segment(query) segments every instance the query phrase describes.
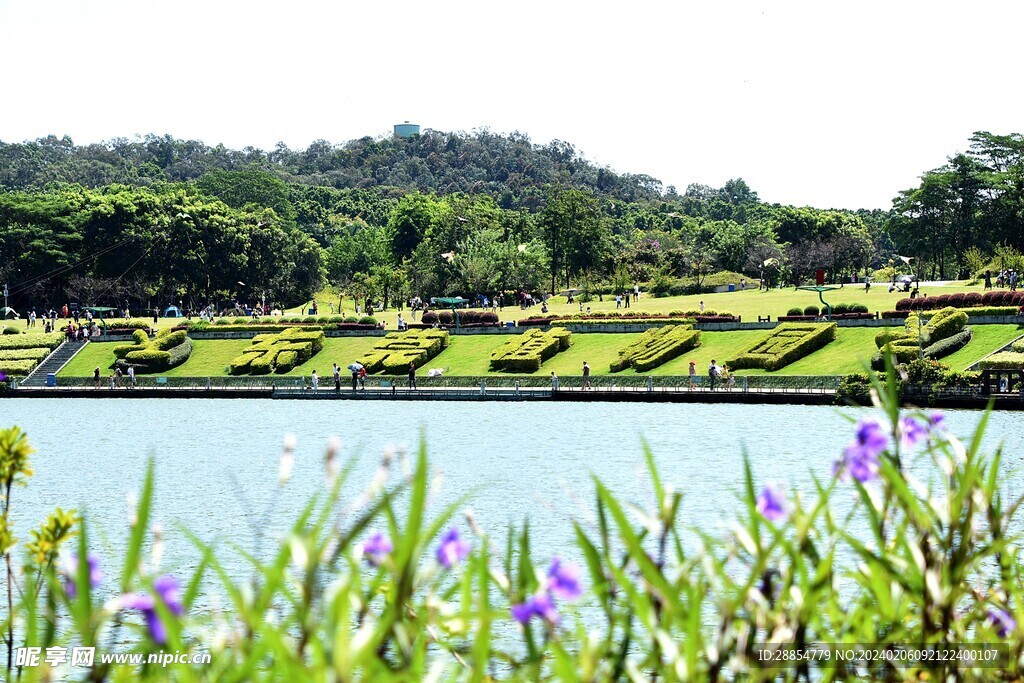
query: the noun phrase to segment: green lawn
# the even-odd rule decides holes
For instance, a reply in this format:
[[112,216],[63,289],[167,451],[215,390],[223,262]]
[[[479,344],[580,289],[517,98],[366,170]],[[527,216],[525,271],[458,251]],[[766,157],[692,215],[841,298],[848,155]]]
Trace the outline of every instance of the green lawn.
[[[859,372],[875,352],[874,336],[881,328],[853,328],[838,328],[836,340],[816,352],[773,373],[760,370],[743,370],[738,374],[835,375]],[[578,333],[573,335],[573,346],[545,362],[537,375],[548,375],[553,371],[560,376],[580,375],[584,360],[589,363],[595,376],[609,374],[609,363],[618,356],[618,351],[636,339],[639,333]],[[699,374],[704,375],[712,358],[722,365],[769,332],[765,329],[721,332],[702,332],[701,346],[645,374],[686,376],[690,359],[696,363]],[[489,354],[509,338],[504,335],[463,335],[452,337],[447,349],[426,364],[426,368],[443,368],[447,376],[472,376],[489,374]],[[162,374],[168,376],[224,376],[229,361],[251,345],[251,340],[196,340],[193,354],[184,364]],[[321,377],[329,377],[333,362],[344,368],[372,347],[379,337],[337,337],[325,339],[324,349],[310,360],[288,372],[287,376],[308,376],[314,368]],[[1024,333],[1024,325],[975,325],[973,339],[966,347],[941,361],[959,371]],[[106,376],[114,365],[113,343],[89,343],[59,374],[63,376],[90,376],[97,365]],[[635,375],[630,369],[618,374]]]
[[817,351],[774,372],[753,369],[741,371],[737,374],[762,375],[792,375],[797,376],[820,375],[838,375],[864,372],[866,364],[870,363],[871,358],[878,350],[874,342],[875,335],[884,328],[838,328],[836,339]]
[[[667,313],[673,310],[697,310],[702,299],[707,309],[730,312],[741,316],[745,322],[756,322],[758,316],[771,315],[773,320],[794,307],[821,306],[817,293],[789,288],[761,292],[752,287],[742,291],[660,298],[653,298],[641,292],[640,300],[631,304],[630,311],[642,311],[656,313]],[[881,283],[865,293],[862,285],[850,285],[824,294],[826,300],[833,305],[840,303],[863,303],[871,312],[892,310],[898,300],[909,295],[904,293],[887,293],[887,283]],[[982,286],[956,285],[925,287],[922,291],[930,296],[971,291],[982,292]],[[514,305],[505,308],[498,314],[501,321],[516,320],[533,315],[541,315],[539,305],[525,311]],[[563,297],[555,297],[549,305],[550,313],[567,315],[580,312],[578,304],[561,303]],[[603,302],[595,300],[587,304],[593,312],[616,310],[614,296],[605,296]],[[386,322],[388,329],[395,329],[398,310],[390,309],[382,313],[374,313],[377,320]],[[331,299],[323,292],[318,298],[321,315],[329,315],[328,301],[339,303],[335,294]],[[354,315],[351,298],[344,299],[345,315]],[[300,315],[300,307],[288,310],[288,315]],[[410,313],[407,308],[403,313],[403,319],[410,320]]]
[[947,365],[954,370],[963,370],[990,353],[1024,334],[1024,326],[1016,325],[972,325],[972,339],[965,347],[941,360],[942,363]]

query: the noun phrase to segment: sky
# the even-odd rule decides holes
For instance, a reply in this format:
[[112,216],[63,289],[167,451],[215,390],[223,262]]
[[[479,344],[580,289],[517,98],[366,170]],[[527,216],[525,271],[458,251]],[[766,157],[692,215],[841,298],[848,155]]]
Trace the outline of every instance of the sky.
[[554,0],[407,2],[177,0],[0,0],[0,140],[8,143],[68,134],[78,145],[153,133],[239,148],[272,149],[279,140],[297,150],[320,138],[338,144],[361,137],[390,135],[393,125],[407,120],[438,131],[522,132],[539,145],[555,139],[571,143],[586,159],[620,173],[648,174],[683,191],[691,182],[720,187],[727,179],[741,177],[766,201],[823,208],[890,208],[892,197],[957,152],[966,151],[973,131],[1020,132],[1024,95],[1017,75],[1024,2],[980,0],[965,3],[906,0],[839,2],[812,0],[596,3]]

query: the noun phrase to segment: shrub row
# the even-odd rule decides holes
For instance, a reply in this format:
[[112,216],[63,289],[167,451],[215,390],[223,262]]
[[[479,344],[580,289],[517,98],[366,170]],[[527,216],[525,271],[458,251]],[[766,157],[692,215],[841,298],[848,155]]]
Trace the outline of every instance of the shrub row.
[[399,375],[408,372],[410,363],[419,368],[446,348],[449,342],[449,335],[447,331],[428,328],[389,333],[384,337],[368,352],[358,360],[370,374],[380,372],[391,375]]
[[[500,324],[498,314],[487,311],[466,309],[458,311],[459,325],[464,327],[483,326],[494,326]],[[437,324],[447,326],[455,326],[454,313],[450,310],[440,310],[438,311],[429,311],[421,317],[422,324],[427,325]]]
[[639,338],[619,351],[619,358],[610,364],[610,372],[619,372],[631,366],[638,372],[645,372],[679,356],[686,351],[695,347],[700,343],[700,331],[681,325],[670,325],[645,331]]
[[572,345],[571,332],[563,328],[557,327],[547,331],[531,330],[510,339],[491,353],[490,360],[490,369],[499,371],[531,373],[539,370],[543,362]]
[[[275,334],[261,334],[253,337],[253,346],[229,362],[228,371],[233,375],[250,374],[257,375],[268,374],[272,372],[283,373],[308,360],[323,348],[324,334],[321,330],[310,330],[299,327],[293,327]],[[290,355],[278,360],[281,352],[294,352],[294,357]]]
[[979,365],[979,369],[1024,369],[1024,353],[1012,352],[1001,352],[992,355],[982,361]]
[[30,334],[8,335],[0,336],[0,350],[9,349],[46,348],[53,350],[65,340],[65,334],[58,332],[46,334]]
[[33,347],[35,348],[16,349],[0,350],[0,361],[27,360],[31,360],[40,361],[50,353],[50,349],[43,347]]
[[817,324],[783,323],[775,328],[772,332],[744,351],[728,364],[734,369],[751,368],[759,368],[771,371],[781,368],[815,351],[835,339],[837,325],[833,323],[829,324]]
[[174,331],[164,328],[151,341],[143,330],[136,330],[133,335],[135,343],[131,345],[119,345],[114,348],[114,355],[122,366],[133,366],[141,374],[165,371],[182,363],[190,356],[193,346],[185,331]]
[[38,361],[30,359],[24,359],[22,360],[0,360],[0,373],[10,376],[20,377],[27,376],[37,365]]
[[974,335],[970,327],[965,327],[958,332],[931,344],[922,351],[925,358],[942,358],[951,354],[959,350],[968,344]]
[[22,332],[14,327],[4,327],[2,330],[2,334],[7,335],[17,335]]
[[947,307],[962,308],[971,308],[985,306],[1017,306],[1024,305],[1024,291],[992,290],[982,293],[976,292],[945,294],[929,297],[905,298],[899,300],[895,306],[896,310],[935,310]]
[[[862,320],[875,319],[875,315],[870,313],[845,313],[841,314],[834,314],[832,317],[833,320]],[[808,315],[801,314],[797,315],[791,315],[779,316],[778,322],[803,322],[816,320],[819,317],[815,315]]]
[[[865,304],[836,303],[832,308],[832,315],[855,313],[868,313],[868,308]],[[815,305],[809,305],[802,309],[798,307],[790,308],[787,312],[787,316],[818,316],[823,312],[827,312],[827,307],[819,307]]]

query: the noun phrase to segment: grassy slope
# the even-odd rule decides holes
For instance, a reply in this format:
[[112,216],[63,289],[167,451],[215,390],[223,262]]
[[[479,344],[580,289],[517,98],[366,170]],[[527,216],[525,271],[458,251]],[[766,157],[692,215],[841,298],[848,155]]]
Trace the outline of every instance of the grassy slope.
[[963,370],[988,354],[1024,334],[1024,326],[1014,325],[975,325],[971,328],[973,333],[972,340],[963,348],[940,361],[954,370]]
[[[861,371],[876,349],[873,340],[878,328],[839,328],[835,341],[811,355],[793,363],[773,374],[792,375],[820,375],[843,374]],[[537,374],[546,375],[553,371],[562,376],[579,375],[584,360],[590,364],[595,375],[609,374],[609,363],[616,358],[619,350],[637,338],[638,334],[591,333],[573,335],[573,346],[546,362]],[[704,374],[712,357],[720,363],[727,361],[768,332],[754,331],[703,332],[701,346],[651,371],[654,375],[687,375],[689,360],[695,361],[699,374]],[[442,367],[448,375],[487,375],[490,352],[509,339],[503,335],[452,336],[450,347],[428,363],[427,368]],[[171,376],[222,376],[228,362],[251,344],[250,340],[198,340],[191,358],[182,365],[164,374]],[[376,343],[376,338],[365,337],[327,338],[323,351],[306,363],[293,369],[287,376],[306,376],[315,368],[322,378],[328,376],[334,361],[344,368]],[[1010,325],[974,326],[975,337],[967,347],[942,361],[954,369],[962,369],[988,353],[1024,333],[1024,326]],[[114,362],[112,343],[91,343],[60,372],[61,376],[91,376],[94,367],[98,364],[106,375]],[[740,374],[768,374],[760,370],[743,370]],[[631,369],[620,374],[634,374]]]
[[[663,298],[652,298],[642,293],[638,302],[632,304],[631,311],[664,312],[699,308],[699,302],[703,300],[706,308],[741,315],[744,321],[756,321],[758,316],[771,315],[773,320],[793,307],[821,306],[816,292],[799,291],[790,287],[780,290],[760,291],[752,290]],[[831,303],[864,303],[871,312],[892,310],[899,299],[909,295],[902,293],[887,293],[887,285],[873,285],[870,292],[864,293],[863,286],[849,285],[825,294],[825,299]],[[519,319],[541,314],[539,305],[525,311],[516,306],[504,308],[498,315],[502,321]],[[923,288],[929,296],[959,292],[982,291],[980,286],[949,285]],[[561,303],[562,297],[556,297],[549,306],[551,314],[570,314],[579,312],[579,305]],[[605,297],[605,302],[593,301],[588,304],[593,312],[615,310],[614,297]],[[390,308],[387,312],[374,314],[377,319],[386,322],[389,329],[395,329],[398,311]],[[321,315],[329,315],[327,296],[318,296]],[[345,298],[346,315],[354,314],[351,299]],[[297,307],[288,311],[289,315],[300,315]],[[409,321],[409,310],[404,310],[403,317]],[[330,299],[337,305],[337,297]]]

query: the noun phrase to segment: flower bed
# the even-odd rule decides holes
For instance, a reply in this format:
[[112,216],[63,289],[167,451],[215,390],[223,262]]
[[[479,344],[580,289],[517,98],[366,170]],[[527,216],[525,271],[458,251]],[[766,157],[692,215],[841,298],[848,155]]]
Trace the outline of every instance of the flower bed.
[[[485,311],[466,309],[458,311],[459,327],[500,326],[499,318],[496,313]],[[437,311],[429,311],[421,316],[421,324],[431,326],[435,324],[451,327],[455,325],[454,313],[450,310],[441,310]]]
[[619,351],[619,358],[610,364],[610,372],[618,372],[632,366],[639,372],[645,372],[666,362],[699,345],[701,332],[683,325],[670,325],[647,330],[636,340]]
[[401,332],[394,332],[386,335],[365,354],[359,360],[369,374],[382,371],[386,374],[399,375],[408,372],[410,363],[419,368],[449,345],[449,335],[447,331],[432,329],[418,329]]
[[491,353],[490,360],[490,369],[498,371],[531,373],[539,370],[543,362],[572,345],[571,332],[562,328],[555,327],[547,331],[531,330],[510,339]]
[[[296,326],[275,334],[259,334],[252,339],[254,345],[229,362],[229,373],[233,375],[250,374],[257,375],[268,374],[272,372],[283,373],[290,371],[295,366],[305,362],[323,348],[324,334],[319,330],[307,330]],[[285,355],[281,352],[292,352]]]
[[758,368],[771,371],[776,370],[810,354],[835,339],[837,325],[833,323],[827,324],[782,323],[770,333],[728,363],[733,369]]

